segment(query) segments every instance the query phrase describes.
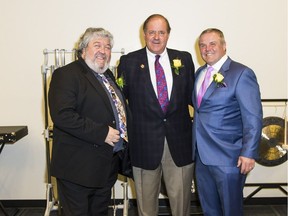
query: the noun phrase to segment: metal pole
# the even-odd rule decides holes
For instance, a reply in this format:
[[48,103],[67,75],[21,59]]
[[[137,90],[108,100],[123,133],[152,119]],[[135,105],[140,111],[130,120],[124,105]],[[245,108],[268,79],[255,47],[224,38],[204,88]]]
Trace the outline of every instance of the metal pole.
[[128,181],[126,176],[124,179],[124,182],[122,183],[123,189],[123,216],[128,216],[129,203],[128,194]]
[[46,153],[46,161],[47,177],[47,181],[46,202],[46,207],[45,211],[44,216],[49,216],[51,211],[53,210],[57,210],[59,206],[55,205],[56,201],[54,197],[53,188],[51,181],[50,166],[51,161],[50,160],[50,138],[49,123],[48,116],[49,118],[48,110],[47,83],[47,72],[50,68],[52,74],[53,69],[54,71],[54,66],[48,67],[48,54],[47,50],[44,50],[44,65],[42,65],[42,69],[43,83],[43,89],[44,105],[45,125],[44,135],[45,139]]

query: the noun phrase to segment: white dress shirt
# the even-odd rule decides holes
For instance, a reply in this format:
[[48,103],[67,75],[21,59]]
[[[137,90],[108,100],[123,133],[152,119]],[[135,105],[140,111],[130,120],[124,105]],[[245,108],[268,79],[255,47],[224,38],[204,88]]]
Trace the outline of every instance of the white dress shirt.
[[[173,82],[173,78],[172,74],[171,65],[168,54],[166,48],[165,51],[161,54],[160,55],[159,61],[164,71],[167,84],[168,96],[169,100],[170,99],[172,88]],[[148,60],[150,76],[153,87],[157,97],[158,97],[157,90],[156,79],[156,75],[154,63],[155,63],[155,58],[156,54],[153,53],[148,50],[146,47]]]
[[214,70],[212,71],[209,84],[210,85],[213,79],[213,75],[217,73],[218,72],[222,72],[220,71],[219,71],[222,66],[227,59],[229,57],[226,55],[224,55],[217,63],[213,65],[208,65],[207,63],[207,67],[203,69],[200,73],[198,77],[196,86],[197,90],[197,96],[198,94],[198,93],[203,81],[208,67],[212,66]]

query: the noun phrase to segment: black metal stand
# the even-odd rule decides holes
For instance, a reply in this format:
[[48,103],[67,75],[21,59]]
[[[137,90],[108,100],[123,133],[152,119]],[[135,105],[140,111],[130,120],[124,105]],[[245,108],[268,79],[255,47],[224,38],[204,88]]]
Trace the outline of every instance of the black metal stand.
[[[283,186],[287,186],[288,185],[287,182],[285,183],[247,183],[246,182],[245,187],[257,187],[256,189],[245,198],[244,199],[244,203],[249,201],[253,196],[263,189],[278,189],[283,192],[286,196],[288,195],[287,190],[284,189]],[[288,101],[288,99],[263,99],[260,101],[265,102],[284,102],[286,105]],[[285,125],[284,129],[285,133],[287,132],[286,125],[287,127],[286,118],[286,112],[285,114],[284,125]],[[286,139],[285,135],[284,138],[284,144],[286,140]]]
[[[5,216],[9,216],[9,215],[6,211],[1,201],[0,202],[0,208],[2,212],[3,212]],[[0,155],[5,145],[5,143],[1,143],[0,151]]]
[[[0,209],[4,214],[6,216],[10,216],[6,210],[4,206],[0,200]],[[6,143],[5,142],[1,142],[3,143],[0,143],[1,147],[0,145],[0,155]],[[18,211],[18,209],[16,209],[16,213],[13,213],[13,215],[17,215],[16,214]]]
[[1,143],[0,151],[0,155],[5,145],[5,143]]
[[[55,198],[53,188],[50,171],[50,163],[51,165],[50,156],[50,144],[52,131],[49,128],[49,122],[48,117],[49,119],[48,108],[48,102],[47,89],[48,91],[47,84],[47,72],[49,68],[48,67],[47,69],[45,65],[43,67],[42,65],[43,85],[44,107],[45,123],[45,127],[44,134],[45,138],[46,154],[47,175],[47,181],[46,202],[46,207],[45,211],[44,216],[49,216],[51,211],[53,210],[57,210],[58,208],[58,203]],[[54,69],[51,65],[50,69],[52,70]],[[60,210],[59,208],[59,212],[60,214]]]
[[264,189],[274,189],[272,188],[279,189],[281,191],[287,196],[288,195],[287,191],[281,186],[287,186],[288,184],[286,183],[248,183],[244,185],[248,187],[253,187],[258,186],[257,189],[256,189],[244,199],[244,203],[248,201],[256,194],[261,190]]
[[9,215],[6,211],[1,201],[0,202],[0,208],[2,212],[3,212],[5,216],[9,216]]

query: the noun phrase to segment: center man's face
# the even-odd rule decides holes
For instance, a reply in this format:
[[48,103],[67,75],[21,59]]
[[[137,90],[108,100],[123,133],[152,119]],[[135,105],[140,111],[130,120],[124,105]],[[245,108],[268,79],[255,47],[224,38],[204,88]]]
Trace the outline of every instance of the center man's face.
[[163,18],[159,17],[154,17],[156,18],[152,18],[147,24],[146,29],[144,33],[144,40],[145,38],[146,45],[149,50],[150,51],[155,54],[162,54],[165,49],[169,38],[169,34],[167,31],[167,24]]

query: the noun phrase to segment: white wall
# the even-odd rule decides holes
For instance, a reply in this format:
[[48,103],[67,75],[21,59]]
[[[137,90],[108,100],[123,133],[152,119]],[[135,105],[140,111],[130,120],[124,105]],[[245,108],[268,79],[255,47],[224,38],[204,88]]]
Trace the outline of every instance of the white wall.
[[[157,1],[151,0],[140,1],[126,0],[119,1],[73,0],[30,0],[22,1],[12,0],[8,1],[0,0],[0,49],[1,74],[0,95],[1,101],[0,126],[27,125],[29,130],[28,135],[12,145],[6,145],[0,156],[0,200],[15,199],[45,199],[46,187],[46,176],[45,142],[43,134],[44,126],[43,87],[41,70],[44,49],[71,49],[81,34],[90,26],[107,28],[115,36],[115,50],[124,48],[126,53],[142,47],[139,34],[142,23],[151,13],[160,13],[167,17],[172,27],[168,47],[189,51],[193,56],[197,68],[203,63],[197,53],[196,39],[201,31],[209,27],[219,27],[225,34],[230,57],[247,65],[254,69],[261,87],[262,98],[267,99],[274,98],[287,98],[287,0],[216,0],[212,1],[204,0],[161,0]],[[248,182],[287,182],[287,162],[277,167],[265,167],[258,165],[248,178]],[[117,188],[118,196],[121,196],[122,188],[118,183]],[[269,195],[282,195],[275,191],[271,191]]]

